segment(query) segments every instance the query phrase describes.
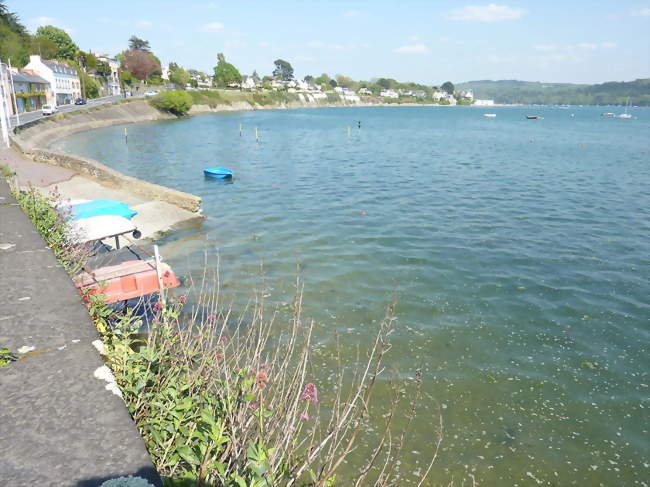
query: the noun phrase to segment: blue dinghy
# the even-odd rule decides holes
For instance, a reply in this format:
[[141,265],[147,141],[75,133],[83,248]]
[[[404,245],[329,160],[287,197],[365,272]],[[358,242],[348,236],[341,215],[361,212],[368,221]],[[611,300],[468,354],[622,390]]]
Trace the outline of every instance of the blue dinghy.
[[227,179],[232,178],[232,171],[228,169],[224,168],[208,168],[204,170],[204,176],[208,177],[220,179]]
[[133,210],[126,204],[122,202],[113,200],[95,200],[70,206],[71,214],[71,219],[75,220],[95,217],[100,216],[112,215],[130,219],[137,214],[137,211]]

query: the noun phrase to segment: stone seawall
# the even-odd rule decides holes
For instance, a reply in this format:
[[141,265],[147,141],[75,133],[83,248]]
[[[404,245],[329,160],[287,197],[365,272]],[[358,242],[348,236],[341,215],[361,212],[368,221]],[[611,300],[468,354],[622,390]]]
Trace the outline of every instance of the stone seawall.
[[47,163],[67,168],[100,181],[104,184],[115,188],[133,192],[151,199],[162,201],[193,212],[199,212],[201,203],[200,197],[134,178],[123,174],[94,160],[43,149],[32,149],[25,151],[26,155],[35,161]]
[[51,117],[41,119],[25,128],[18,128],[14,140],[23,153],[33,148],[47,148],[57,139],[78,132],[118,124],[157,120],[172,119],[177,118],[172,115],[161,112],[152,107],[146,100],[139,99],[107,105],[103,105],[93,108],[57,114]]

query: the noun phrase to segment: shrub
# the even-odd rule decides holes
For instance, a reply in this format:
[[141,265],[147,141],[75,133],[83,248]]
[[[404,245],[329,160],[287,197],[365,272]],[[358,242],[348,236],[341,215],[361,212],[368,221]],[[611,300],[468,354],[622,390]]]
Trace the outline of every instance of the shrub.
[[155,96],[151,101],[152,105],[159,110],[171,113],[178,116],[186,115],[192,106],[193,102],[192,97],[185,91],[176,90],[174,91],[164,91]]

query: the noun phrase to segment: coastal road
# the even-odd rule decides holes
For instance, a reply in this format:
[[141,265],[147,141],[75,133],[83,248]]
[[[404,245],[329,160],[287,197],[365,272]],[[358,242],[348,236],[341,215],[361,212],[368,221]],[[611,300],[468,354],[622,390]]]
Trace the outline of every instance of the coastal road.
[[[123,98],[121,95],[117,95],[94,99],[88,99],[87,104],[85,105],[63,105],[58,107],[58,112],[62,113],[79,110],[117,101]],[[38,119],[43,118],[41,110],[23,113],[18,116],[14,116],[10,117],[12,127],[20,126]]]

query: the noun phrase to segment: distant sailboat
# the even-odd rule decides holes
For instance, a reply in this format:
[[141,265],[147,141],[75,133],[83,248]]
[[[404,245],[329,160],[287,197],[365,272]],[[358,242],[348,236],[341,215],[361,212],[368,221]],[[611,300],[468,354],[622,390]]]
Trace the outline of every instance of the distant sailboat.
[[633,118],[632,117],[632,115],[627,113],[629,106],[630,102],[630,98],[628,97],[626,104],[625,111],[624,113],[619,115],[618,118],[629,119]]

